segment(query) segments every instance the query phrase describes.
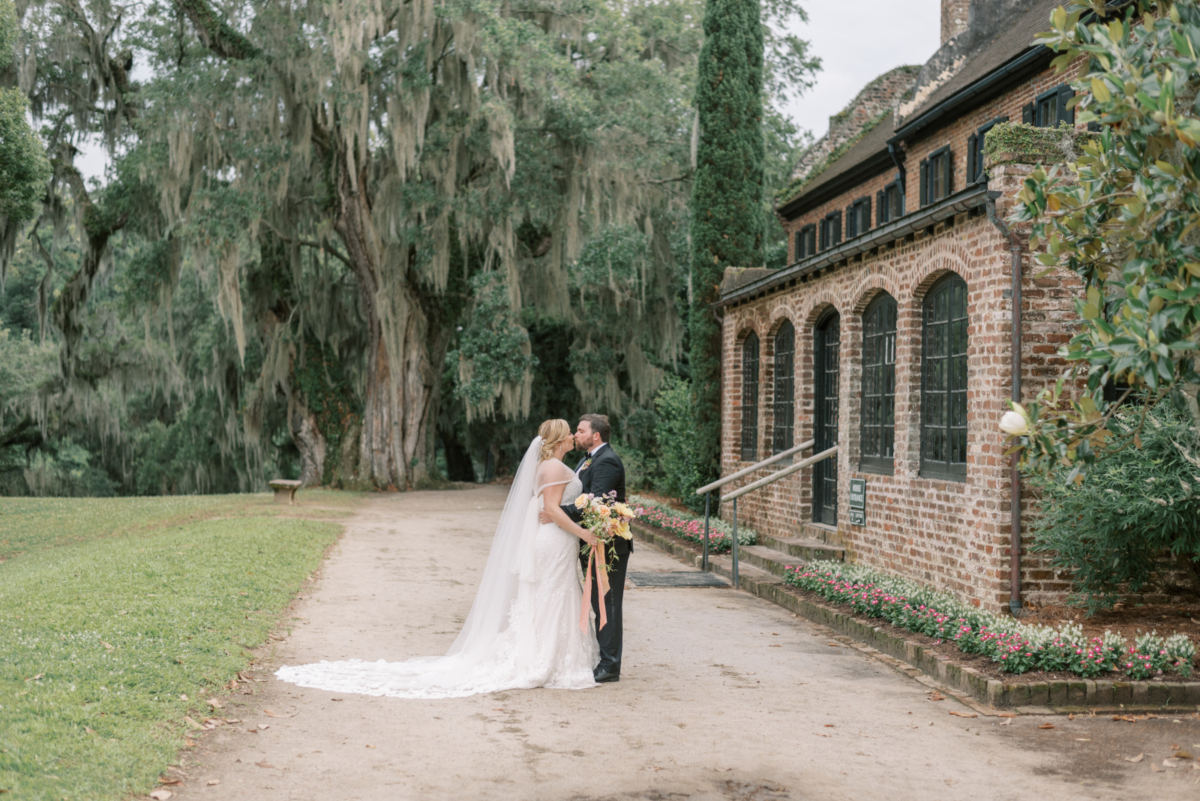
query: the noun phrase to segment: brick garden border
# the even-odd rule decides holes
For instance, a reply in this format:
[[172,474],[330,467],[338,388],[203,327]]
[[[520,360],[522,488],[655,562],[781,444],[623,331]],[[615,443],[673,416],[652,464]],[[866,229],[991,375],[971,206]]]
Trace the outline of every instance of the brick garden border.
[[[856,616],[793,594],[781,580],[772,575],[765,582],[741,568],[738,588],[774,603],[810,621],[823,625],[869,647],[865,651],[881,653],[927,674],[946,687],[990,707],[1035,714],[1099,711],[1125,712],[1140,711],[1192,712],[1200,710],[1200,681],[1166,683],[1083,679],[1024,682],[991,679],[974,669],[927,650],[920,643],[894,635]],[[639,539],[676,558],[699,567],[700,548],[644,524],[634,523]],[[709,571],[731,579],[731,559],[728,555],[714,556],[710,554]]]

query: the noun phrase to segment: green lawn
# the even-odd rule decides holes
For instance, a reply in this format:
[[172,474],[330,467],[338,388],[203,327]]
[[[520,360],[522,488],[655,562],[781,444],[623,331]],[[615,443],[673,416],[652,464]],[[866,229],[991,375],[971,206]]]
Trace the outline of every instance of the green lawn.
[[[0,558],[0,573],[0,796],[17,799],[117,799],[149,791],[186,739],[185,715],[201,720],[207,713],[206,701],[250,662],[246,649],[262,645],[283,610],[341,529],[337,524],[304,518],[348,516],[354,497],[308,492],[302,507],[275,506],[264,496],[110,499],[0,499]],[[312,510],[312,503],[343,508]]]

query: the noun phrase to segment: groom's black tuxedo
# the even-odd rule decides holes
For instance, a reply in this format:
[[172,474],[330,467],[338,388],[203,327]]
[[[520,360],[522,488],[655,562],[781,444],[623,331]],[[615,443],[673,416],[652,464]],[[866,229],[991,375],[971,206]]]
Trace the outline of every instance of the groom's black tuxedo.
[[[616,558],[608,575],[610,590],[604,599],[608,624],[596,633],[600,649],[600,660],[597,670],[619,675],[620,671],[622,646],[622,605],[626,571],[633,541],[616,538],[610,547]],[[615,491],[617,501],[626,501],[625,472],[621,459],[607,442],[592,457],[584,456],[578,475],[582,484],[582,491],[599,496]],[[573,504],[574,499],[565,499],[564,510],[573,521],[579,522],[583,515]],[[593,585],[591,602],[599,623],[599,589]],[[581,563],[586,571],[588,558],[582,555]]]

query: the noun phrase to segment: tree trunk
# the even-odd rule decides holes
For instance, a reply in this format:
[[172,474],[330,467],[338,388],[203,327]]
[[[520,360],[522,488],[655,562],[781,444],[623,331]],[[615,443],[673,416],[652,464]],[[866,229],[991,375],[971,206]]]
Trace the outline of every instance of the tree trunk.
[[301,460],[301,470],[299,478],[303,486],[319,486],[323,484],[327,447],[326,440],[319,427],[316,417],[307,406],[302,395],[293,381],[288,401],[288,410],[287,414],[289,429],[293,440],[300,452]]
[[359,439],[357,475],[347,477],[353,484],[373,486],[378,489],[408,489],[428,479],[427,430],[435,376],[427,354],[428,322],[418,296],[408,281],[406,265],[383,265],[383,249],[372,222],[365,170],[353,176],[344,168],[348,160],[339,152],[338,191],[339,207],[334,226],[345,247],[358,283],[361,306],[367,326],[368,348],[362,424]]

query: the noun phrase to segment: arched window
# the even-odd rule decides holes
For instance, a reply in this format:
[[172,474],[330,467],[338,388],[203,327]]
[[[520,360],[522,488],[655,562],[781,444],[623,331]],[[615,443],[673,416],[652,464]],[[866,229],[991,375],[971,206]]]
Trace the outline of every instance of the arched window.
[[[822,318],[814,332],[814,378],[815,404],[814,409],[813,454],[819,453],[838,445],[840,318],[836,311],[831,311]],[[836,455],[818,462],[812,469],[814,522],[837,526],[838,469]]]
[[759,340],[756,334],[751,333],[744,342],[742,348],[742,411],[741,458],[746,461],[755,461],[757,457],[758,389],[759,377]]
[[886,293],[881,293],[867,308],[863,316],[863,357],[861,422],[862,428],[860,470],[892,474],[894,454],[895,365],[897,310],[896,300]]
[[921,476],[962,481],[966,478],[967,428],[967,285],[959,275],[950,274],[934,285],[923,303],[922,427]]
[[773,454],[789,449],[793,446],[794,406],[794,378],[795,332],[793,325],[788,321],[784,321],[774,339],[773,425]]

